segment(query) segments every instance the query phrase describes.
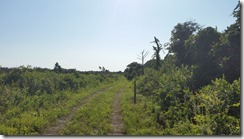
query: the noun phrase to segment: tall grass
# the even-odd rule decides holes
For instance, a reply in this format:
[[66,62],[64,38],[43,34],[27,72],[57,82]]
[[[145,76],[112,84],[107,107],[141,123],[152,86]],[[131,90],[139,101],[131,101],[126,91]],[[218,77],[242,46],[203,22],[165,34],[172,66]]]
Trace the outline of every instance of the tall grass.
[[159,125],[157,123],[153,115],[156,114],[151,111],[155,108],[151,100],[140,94],[135,95],[137,100],[135,105],[134,103],[133,84],[132,82],[128,82],[123,94],[122,93],[121,103],[122,113],[124,125],[124,131],[126,135],[160,135],[161,133],[161,129]]

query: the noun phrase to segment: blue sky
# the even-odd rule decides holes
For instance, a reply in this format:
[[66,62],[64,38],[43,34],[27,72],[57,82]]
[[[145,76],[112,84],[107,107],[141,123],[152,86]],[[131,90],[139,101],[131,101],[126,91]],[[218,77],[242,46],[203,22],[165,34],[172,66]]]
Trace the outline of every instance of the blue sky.
[[[111,71],[123,71],[127,65],[134,61],[139,62],[136,55],[145,50],[150,52],[145,61],[150,60],[153,53],[151,41],[155,35],[159,39],[161,43],[165,43],[169,41],[171,32],[176,24],[191,20],[194,20],[205,27],[209,26],[218,27],[218,31],[222,32],[228,26],[234,23],[235,19],[230,15],[239,0],[0,0],[0,65],[3,67],[17,67],[23,65],[30,65],[34,67],[53,68],[56,61],[64,68],[75,68],[82,71],[99,70],[98,66],[102,66]],[[162,51],[161,55],[162,59],[165,55]]]

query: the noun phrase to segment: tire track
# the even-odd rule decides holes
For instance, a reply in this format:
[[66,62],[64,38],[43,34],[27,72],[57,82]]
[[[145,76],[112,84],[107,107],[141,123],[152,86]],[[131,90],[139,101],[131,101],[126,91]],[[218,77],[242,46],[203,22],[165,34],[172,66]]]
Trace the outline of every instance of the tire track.
[[113,133],[107,134],[110,135],[121,135],[125,134],[123,132],[123,124],[121,111],[120,104],[121,95],[123,92],[122,88],[115,96],[115,98],[113,104],[112,116],[112,120],[111,124],[113,129]]
[[50,127],[46,130],[40,135],[48,135],[46,136],[53,135],[59,135],[59,131],[65,126],[65,124],[73,118],[76,111],[97,95],[107,90],[108,90],[109,87],[106,87],[86,97],[81,100],[81,104],[80,102],[79,105],[74,106],[71,111],[69,115],[67,116],[62,117],[56,120],[55,125],[54,125]]

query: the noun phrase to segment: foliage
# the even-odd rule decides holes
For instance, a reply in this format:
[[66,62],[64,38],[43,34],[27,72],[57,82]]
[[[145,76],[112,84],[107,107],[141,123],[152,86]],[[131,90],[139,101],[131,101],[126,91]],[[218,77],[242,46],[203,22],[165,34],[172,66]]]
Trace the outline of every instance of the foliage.
[[63,69],[62,68],[57,61],[55,64],[55,66],[53,70],[56,72],[62,72]]
[[147,68],[145,75],[138,78],[138,83],[137,88],[140,94],[144,95],[152,101],[153,105],[151,112],[157,122],[162,129],[161,133],[164,135],[240,135],[240,50],[240,13],[240,4],[238,4],[233,13],[234,17],[237,17],[236,23],[229,26],[223,33],[219,33],[216,28],[209,27],[205,28],[200,28],[198,24],[191,21],[176,25],[172,33],[168,49],[170,53],[165,58],[162,63],[162,68],[158,71]]
[[195,89],[199,88],[210,83],[212,79],[215,79],[216,77],[220,77],[220,75],[218,67],[214,61],[214,57],[210,54],[210,52],[215,44],[219,42],[220,38],[220,33],[215,29],[211,27],[206,27],[208,28],[201,29],[196,35],[192,35],[190,38],[185,41],[186,53],[185,57],[187,58],[187,63],[182,63],[184,64],[191,65],[195,65],[196,67],[195,71],[194,72],[194,82],[195,80],[194,89]]
[[[240,80],[236,80],[235,82],[231,84],[226,81],[224,77],[223,78],[217,79],[214,81],[212,81],[212,85],[209,85],[204,87],[196,94],[197,108],[197,114],[194,118],[196,119],[196,123],[200,126],[207,123],[209,128],[214,135],[239,135],[240,133]],[[203,123],[196,117],[200,117],[204,118],[205,122]]]
[[142,71],[141,72],[142,69],[140,64],[136,62],[133,62],[128,65],[127,66],[124,72],[124,76],[129,80],[131,80],[136,77],[140,75],[141,75]]
[[152,110],[153,105],[152,101],[146,97],[140,94],[137,94],[137,102],[138,103],[134,104],[133,97],[133,89],[131,81],[129,85],[127,82],[127,84],[123,93],[122,92],[121,101],[121,105],[123,118],[124,126],[124,134],[127,135],[158,135],[162,134],[162,129],[159,124],[158,124],[154,118],[155,114],[151,113],[151,108]]
[[[0,134],[9,135],[39,135],[43,133],[45,129],[55,124],[57,119],[68,115],[72,110],[76,106],[85,98],[91,95],[93,92],[102,88],[109,88],[106,92],[97,93],[75,113],[73,119],[67,123],[61,133],[65,135],[106,135],[112,131],[110,123],[111,119],[112,104],[115,94],[119,89],[123,88],[121,103],[121,112],[123,116],[124,128],[125,135],[241,135],[240,110],[241,105],[240,100],[241,95],[240,78],[240,51],[241,47],[240,42],[240,2],[234,10],[232,14],[237,18],[235,23],[231,25],[222,33],[218,32],[216,28],[209,27],[203,28],[197,23],[192,21],[177,24],[172,31],[168,49],[169,51],[164,60],[160,60],[159,51],[163,48],[157,43],[158,48],[154,47],[156,60],[149,60],[145,65],[145,74],[141,76],[142,70],[141,65],[135,62],[129,64],[124,72],[124,76],[129,80],[135,80],[137,83],[137,103],[133,104],[133,88],[132,83],[126,80],[118,74],[113,74],[109,72],[79,72],[74,69],[63,69],[57,62],[53,70],[27,67],[22,66],[18,68],[0,68]],[[155,38],[155,43],[160,42]]]
[[212,84],[205,86],[197,91],[191,91],[189,87],[188,87],[191,83],[194,67],[181,66],[180,68],[176,67],[164,72],[150,71],[139,79],[137,87],[139,93],[151,98],[154,106],[151,109],[152,114],[159,125],[161,125],[162,130],[162,134],[167,135],[240,135],[240,80],[235,80],[232,84],[226,81],[225,77],[212,81]]
[[213,56],[215,57],[215,61],[221,72],[221,73],[225,74],[226,79],[230,82],[231,82],[239,78],[240,76],[240,71],[241,55],[241,41],[240,18],[240,14],[238,14],[240,11],[240,6],[239,4],[237,8],[239,10],[235,11],[234,17],[235,15],[237,18],[236,23],[233,24],[228,27],[227,28],[224,33],[221,34],[221,38],[220,40],[211,51]]
[[[144,69],[149,68],[157,69],[156,68],[156,59],[150,59],[152,60],[148,60],[144,65]],[[163,60],[160,60],[160,65],[162,65]]]
[[9,135],[37,135],[42,134],[44,130],[59,118],[68,114],[72,107],[81,99],[91,93],[89,90],[96,89],[112,82],[119,79],[118,76],[120,75],[110,74],[93,74],[71,73],[65,73],[48,70],[31,69],[30,67],[22,67],[4,70],[0,71],[0,112],[1,116],[0,121],[1,124],[0,129],[0,134]]
[[240,77],[240,61],[241,57],[240,54],[241,50],[240,35],[241,35],[240,28],[240,2],[239,2],[233,12],[232,15],[237,18],[235,23],[231,25],[222,33],[218,32],[216,28],[209,27],[203,28],[198,23],[191,21],[186,22],[177,24],[172,31],[170,41],[168,46],[169,52],[174,54],[176,57],[176,65],[179,66],[184,65],[195,66],[195,70],[193,76],[194,84],[191,88],[192,90],[196,90],[210,83],[213,79],[221,77],[224,74],[228,82],[232,82]]
[[187,49],[185,45],[185,41],[192,35],[201,28],[200,27],[196,22],[190,21],[188,21],[184,23],[178,23],[171,32],[171,36],[169,45],[168,49],[170,53],[174,53],[176,55],[177,61],[177,65],[181,65],[183,62],[183,64],[187,64],[189,59],[188,60],[187,53]]

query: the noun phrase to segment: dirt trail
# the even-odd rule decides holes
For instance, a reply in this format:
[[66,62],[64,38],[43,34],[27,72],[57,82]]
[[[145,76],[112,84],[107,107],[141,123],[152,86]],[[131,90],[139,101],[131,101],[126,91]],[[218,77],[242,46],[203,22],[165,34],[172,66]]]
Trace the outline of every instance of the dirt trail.
[[59,131],[63,128],[65,124],[73,118],[76,111],[84,105],[91,99],[95,97],[96,95],[105,91],[108,90],[109,87],[105,87],[107,88],[104,88],[82,99],[81,103],[80,103],[74,107],[72,109],[69,115],[64,117],[62,117],[58,119],[57,120],[55,124],[55,125],[52,126],[46,130],[40,135],[59,135]]
[[113,133],[108,134],[110,135],[123,135],[123,124],[121,110],[120,105],[120,101],[121,95],[123,91],[124,90],[120,90],[116,95],[113,103],[112,121],[111,124],[113,129]]

